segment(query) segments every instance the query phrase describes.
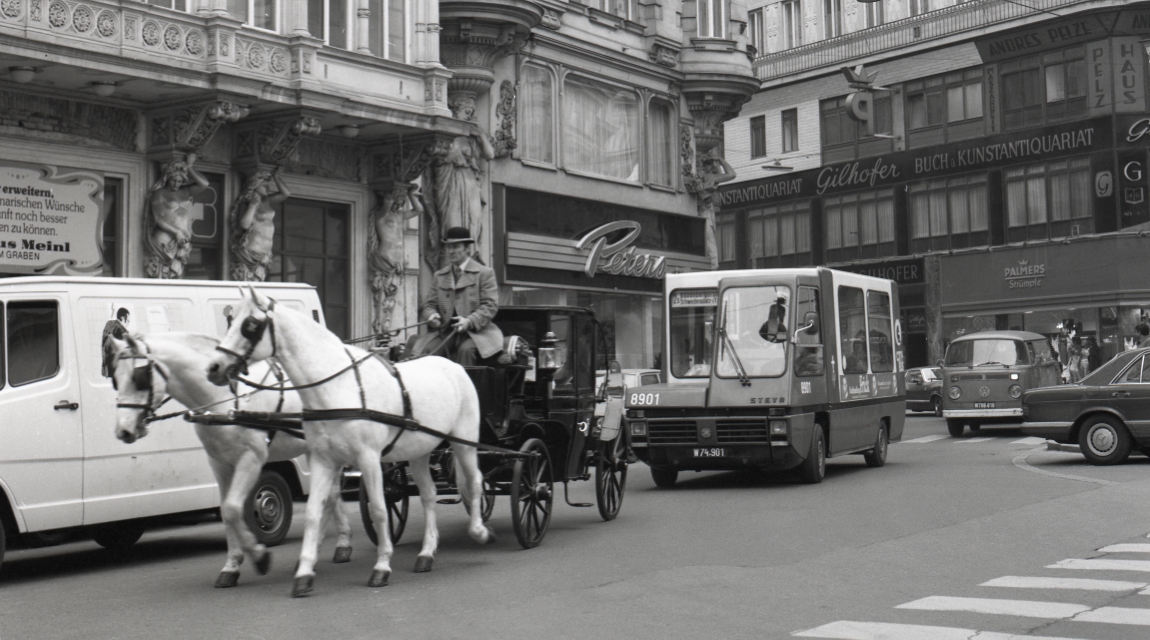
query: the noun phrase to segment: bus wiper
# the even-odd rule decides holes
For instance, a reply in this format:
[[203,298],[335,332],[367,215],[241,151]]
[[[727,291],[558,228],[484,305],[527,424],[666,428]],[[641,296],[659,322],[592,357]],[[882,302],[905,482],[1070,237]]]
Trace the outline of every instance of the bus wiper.
[[721,347],[723,351],[729,350],[733,360],[738,378],[742,386],[751,386],[750,380],[733,344],[728,335],[725,328],[726,308],[726,304],[724,304],[718,329],[719,336],[721,341]]

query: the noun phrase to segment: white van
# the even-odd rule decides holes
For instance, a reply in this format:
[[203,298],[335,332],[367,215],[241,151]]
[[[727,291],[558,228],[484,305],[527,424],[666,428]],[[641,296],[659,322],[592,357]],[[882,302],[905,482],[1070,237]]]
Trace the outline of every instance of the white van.
[[[206,455],[192,425],[178,418],[152,424],[151,435],[128,446],[115,437],[116,393],[102,371],[102,342],[104,333],[121,325],[132,333],[184,331],[225,335],[231,310],[241,300],[239,282],[223,282],[65,277],[19,277],[0,280],[0,485],[0,563],[4,555],[5,537],[37,546],[63,541],[78,531],[108,523],[219,508],[219,491]],[[322,309],[315,288],[301,284],[260,284],[260,291],[322,322]],[[309,484],[305,457],[270,464],[265,468],[281,474],[297,498],[308,493]],[[183,410],[177,402],[169,401],[162,412]]]

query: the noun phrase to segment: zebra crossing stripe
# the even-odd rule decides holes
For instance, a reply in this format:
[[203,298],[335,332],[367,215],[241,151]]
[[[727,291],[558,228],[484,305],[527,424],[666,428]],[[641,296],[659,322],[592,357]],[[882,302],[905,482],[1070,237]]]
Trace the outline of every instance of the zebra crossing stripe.
[[1005,576],[982,583],[978,586],[1044,589],[1065,589],[1099,591],[1130,591],[1147,587],[1147,583],[1139,582],[1069,578],[1010,576]]
[[1058,569],[1093,570],[1125,571],[1150,572],[1150,561],[1142,560],[1100,559],[1065,559],[1045,568]]
[[1082,640],[1073,638],[1020,635],[991,632],[981,632],[971,629],[948,627],[872,622],[836,621],[819,627],[794,633],[791,636],[848,640]]
[[1041,437],[1031,436],[1011,442],[1011,444],[1037,445],[1045,443],[1046,439]]
[[1070,618],[1080,613],[1090,610],[1089,606],[1079,604],[1054,602],[939,596],[931,596],[897,606],[895,608],[937,611],[958,611],[1048,619],[1063,619]]
[[954,444],[967,444],[983,442],[989,441],[995,439],[992,437],[978,437],[974,438],[959,440]]
[[923,444],[949,438],[951,436],[945,435],[930,435],[914,439],[901,441],[902,444]]
[[1150,553],[1150,544],[1129,543],[1109,545],[1098,550],[1098,551],[1108,553]]
[[1101,607],[1073,617],[1072,621],[1093,622],[1128,625],[1150,626],[1150,609],[1144,609],[1113,607]]

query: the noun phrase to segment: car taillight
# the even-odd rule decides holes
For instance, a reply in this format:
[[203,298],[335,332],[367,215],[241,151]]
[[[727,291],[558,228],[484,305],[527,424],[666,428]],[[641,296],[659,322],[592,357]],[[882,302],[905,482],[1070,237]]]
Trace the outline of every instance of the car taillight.
[[948,392],[949,397],[953,400],[957,400],[961,397],[962,393],[961,388],[954,386],[949,389],[949,394]]

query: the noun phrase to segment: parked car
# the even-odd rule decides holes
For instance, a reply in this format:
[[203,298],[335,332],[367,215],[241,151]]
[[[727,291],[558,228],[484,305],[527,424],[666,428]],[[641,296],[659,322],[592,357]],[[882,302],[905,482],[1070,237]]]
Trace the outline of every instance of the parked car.
[[907,410],[919,412],[930,411],[936,416],[942,417],[942,372],[940,367],[919,367],[906,370],[905,376]]
[[[595,409],[595,428],[596,432],[601,428],[606,409],[606,399],[608,395],[617,398],[622,398],[625,391],[629,388],[657,384],[662,381],[660,371],[656,369],[620,369],[611,372],[610,385],[607,379],[607,372],[603,370],[596,370],[596,388],[598,400]],[[618,383],[621,378],[621,387]]]
[[1134,449],[1150,453],[1150,432],[1145,428],[1150,422],[1150,347],[1120,353],[1077,383],[1031,389],[1022,396],[1024,422],[1021,429],[1026,434],[1069,444],[1077,443],[1086,459],[1093,465],[1110,465],[1122,463]]

